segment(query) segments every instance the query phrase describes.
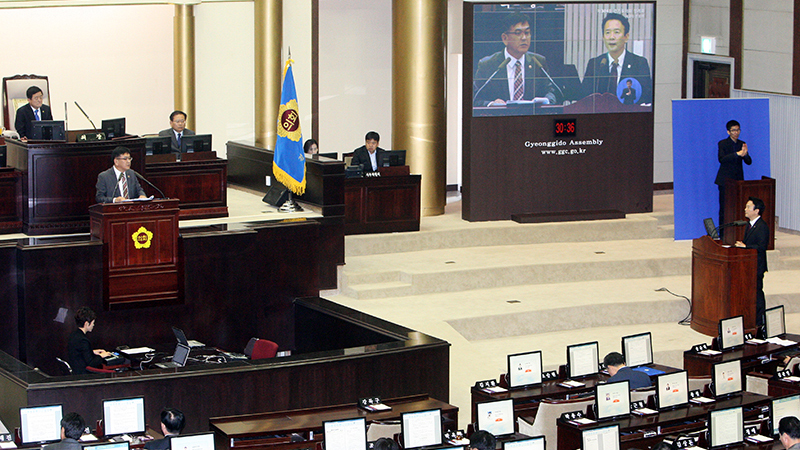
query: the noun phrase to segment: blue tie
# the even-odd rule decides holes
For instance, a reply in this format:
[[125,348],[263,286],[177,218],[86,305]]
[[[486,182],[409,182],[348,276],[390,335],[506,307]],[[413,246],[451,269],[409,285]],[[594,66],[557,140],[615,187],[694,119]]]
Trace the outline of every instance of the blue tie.
[[34,109],[35,119],[36,121],[40,121],[41,119],[39,114],[39,110],[38,109]]

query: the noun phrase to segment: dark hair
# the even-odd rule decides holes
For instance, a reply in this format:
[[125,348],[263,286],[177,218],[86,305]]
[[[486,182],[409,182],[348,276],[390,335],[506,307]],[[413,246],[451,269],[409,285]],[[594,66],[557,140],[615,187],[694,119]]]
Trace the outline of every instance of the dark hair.
[[186,120],[188,117],[188,116],[185,112],[178,110],[174,110],[170,115],[170,121],[173,121],[175,115],[179,114],[183,115]]
[[374,444],[374,450],[399,450],[399,445],[394,440],[387,438],[383,437],[378,439]]
[[380,141],[380,137],[378,133],[374,131],[371,131],[367,133],[365,137],[365,141],[370,140]]
[[474,433],[469,437],[470,443],[468,447],[479,450],[494,450],[496,446],[496,440],[494,436],[487,431],[483,430],[479,430]]
[[669,443],[665,441],[662,441],[654,446],[652,450],[675,450],[676,448],[674,444]]
[[528,23],[530,26],[530,20],[528,16],[519,12],[515,12],[515,13],[504,15],[501,23],[503,27],[503,33],[507,32],[515,25],[522,23]]
[[161,422],[166,427],[167,431],[173,434],[179,434],[185,426],[185,417],[183,413],[177,409],[173,408],[164,408],[161,412]]
[[86,426],[83,418],[78,414],[74,412],[70,412],[63,416],[60,423],[62,428],[64,429],[64,436],[77,440],[81,437]]
[[309,139],[303,144],[304,153],[309,153],[310,151],[310,147],[313,145],[318,145],[317,141],[313,139]]
[[42,89],[37,86],[32,86],[27,89],[26,94],[27,98],[30,99],[36,94],[41,92],[43,93]]
[[83,327],[86,322],[90,323],[96,319],[96,314],[90,307],[83,306],[78,309],[75,313],[74,319],[78,327]]
[[624,365],[625,361],[623,355],[617,352],[611,352],[604,357],[604,365],[607,367]]
[[761,199],[753,197],[749,197],[749,201],[752,201],[755,209],[759,210],[759,216],[763,216],[764,212],[765,206],[764,202]]
[[118,146],[112,151],[112,155],[114,159],[115,159],[119,157],[124,154],[130,154],[130,150],[126,147],[122,146]]
[[779,423],[779,435],[784,434],[788,435],[791,439],[800,439],[800,420],[793,416],[786,416],[781,419]]
[[608,21],[612,20],[616,20],[620,21],[623,26],[625,35],[629,34],[630,28],[630,24],[627,18],[621,14],[615,13],[610,13],[603,18],[602,26],[602,30],[605,30],[605,26]]
[[731,120],[726,123],[726,128],[729,132],[732,127],[737,126],[741,127],[738,121],[734,120]]

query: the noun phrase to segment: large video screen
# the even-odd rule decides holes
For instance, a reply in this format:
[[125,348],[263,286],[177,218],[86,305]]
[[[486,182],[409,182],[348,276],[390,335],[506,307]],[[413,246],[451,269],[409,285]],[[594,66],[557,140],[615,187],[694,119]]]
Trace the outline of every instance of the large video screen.
[[465,83],[472,83],[473,116],[510,116],[552,114],[631,113],[652,111],[653,95],[655,7],[653,3],[538,3],[475,3],[464,6],[473,8],[472,70],[465,72]]

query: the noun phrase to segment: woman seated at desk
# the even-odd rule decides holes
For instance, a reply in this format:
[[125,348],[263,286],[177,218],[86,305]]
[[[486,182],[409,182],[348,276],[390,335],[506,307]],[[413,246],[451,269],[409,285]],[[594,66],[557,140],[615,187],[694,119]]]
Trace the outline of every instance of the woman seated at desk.
[[75,321],[78,328],[69,337],[67,350],[68,354],[68,360],[74,374],[87,374],[86,366],[101,368],[103,364],[103,358],[111,354],[103,349],[93,349],[87,335],[95,327],[96,313],[91,309],[85,306],[78,309],[75,314]]

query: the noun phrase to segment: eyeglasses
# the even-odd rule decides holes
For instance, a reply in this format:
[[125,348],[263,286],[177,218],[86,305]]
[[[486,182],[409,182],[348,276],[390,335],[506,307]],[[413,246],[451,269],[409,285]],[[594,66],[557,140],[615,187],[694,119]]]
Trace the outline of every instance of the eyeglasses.
[[515,36],[520,37],[524,35],[526,37],[530,37],[531,33],[530,29],[517,29],[513,31],[507,31],[506,34]]
[[125,161],[131,161],[134,159],[131,157],[118,157],[115,159],[119,159]]

